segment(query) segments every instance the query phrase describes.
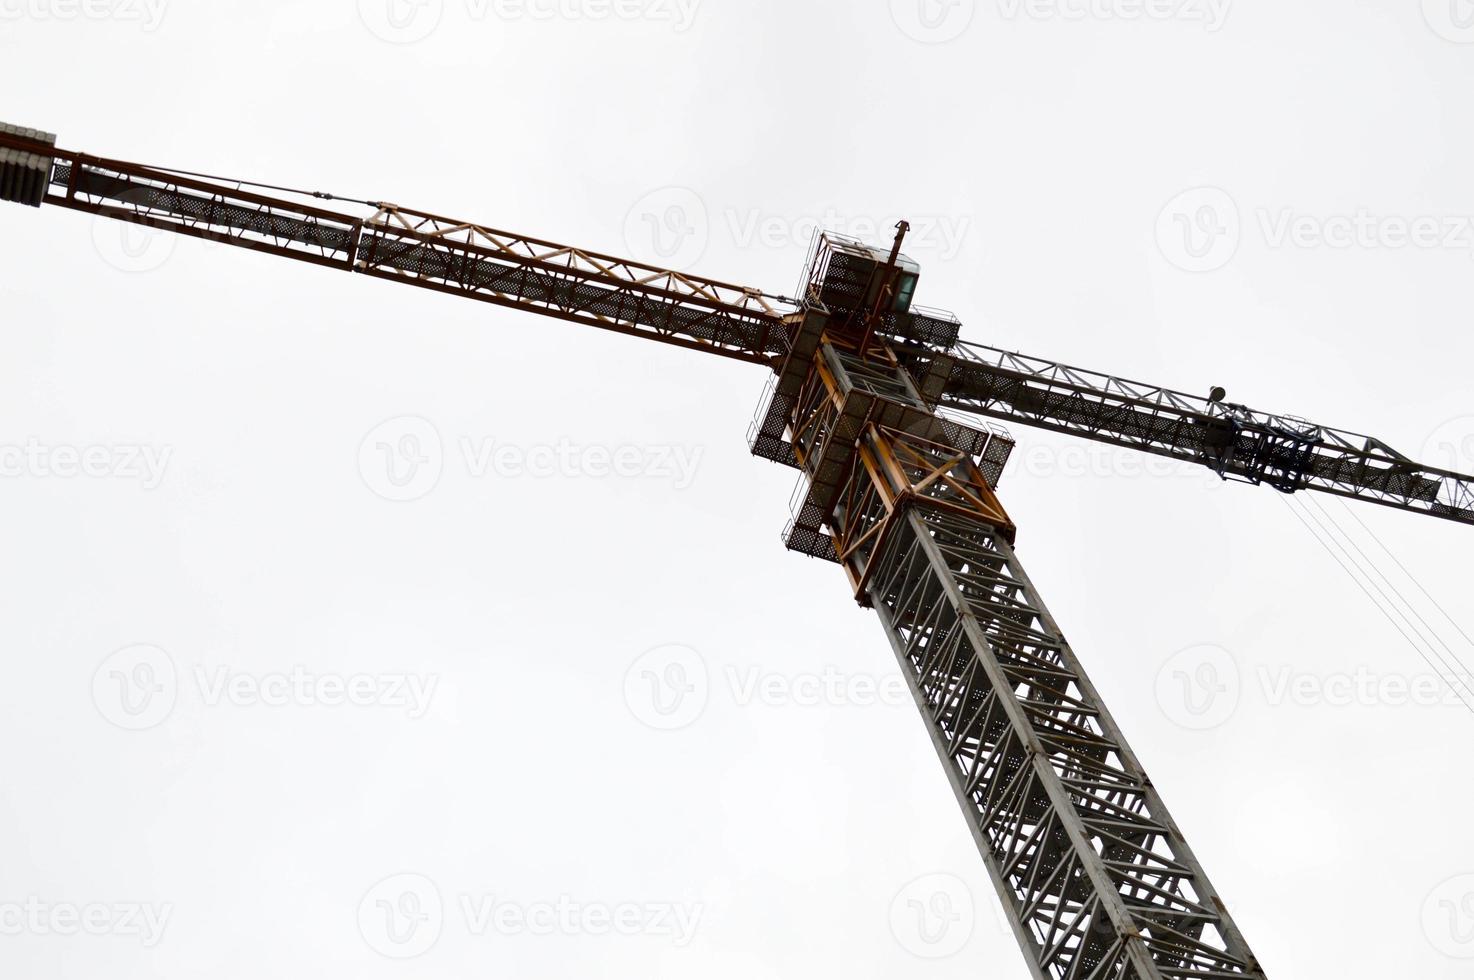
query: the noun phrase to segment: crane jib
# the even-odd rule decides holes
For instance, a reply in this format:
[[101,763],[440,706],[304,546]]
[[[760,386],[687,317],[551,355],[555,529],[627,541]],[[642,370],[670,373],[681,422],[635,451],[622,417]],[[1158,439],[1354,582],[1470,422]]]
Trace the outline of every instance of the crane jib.
[[[57,149],[50,133],[0,124],[0,199],[37,206],[45,203],[559,318],[780,369],[803,310],[818,304],[835,313],[852,312],[873,301],[878,250],[839,236],[827,237],[836,247],[814,255],[813,292],[797,303],[742,287],[386,205],[364,217],[248,190],[243,185]],[[915,375],[941,375],[935,403],[949,410],[1052,430],[1206,466],[1224,477],[1290,492],[1310,489],[1474,524],[1474,478],[1420,464],[1375,439],[964,342],[955,316],[909,305],[919,267],[901,257],[907,303],[875,310],[871,329],[895,342],[897,355]],[[794,465],[781,410],[764,419],[753,442],[767,458]]]
[[[363,218],[116,161],[93,160],[58,151],[45,202],[195,237],[479,299],[769,366],[787,347],[786,310],[755,291],[658,270],[616,269],[605,261],[570,261],[588,254],[537,242],[537,248],[517,248],[530,240],[494,232],[496,245],[425,232],[398,220],[398,209]],[[425,217],[409,212],[418,223]]]
[[[1227,479],[1269,485],[1284,492],[1314,490],[1474,525],[1474,477],[1418,463],[1375,438],[1109,376],[977,344],[961,343],[949,352],[952,373],[939,401],[946,408],[1078,436],[1208,467]],[[936,355],[922,346],[902,347],[901,359],[918,371]]]

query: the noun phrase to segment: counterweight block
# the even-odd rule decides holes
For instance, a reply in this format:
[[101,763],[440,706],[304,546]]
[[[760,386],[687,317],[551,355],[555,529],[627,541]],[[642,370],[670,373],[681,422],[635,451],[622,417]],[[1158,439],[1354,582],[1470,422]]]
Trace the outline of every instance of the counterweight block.
[[15,146],[0,148],[0,200],[39,208],[43,201],[49,184],[54,161],[51,151],[55,144],[55,135],[37,130],[0,122],[0,135],[10,137]]

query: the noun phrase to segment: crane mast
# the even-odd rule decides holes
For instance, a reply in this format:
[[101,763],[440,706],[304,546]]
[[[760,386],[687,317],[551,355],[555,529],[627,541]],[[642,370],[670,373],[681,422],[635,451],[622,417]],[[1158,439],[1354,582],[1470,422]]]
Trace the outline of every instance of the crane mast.
[[914,376],[859,315],[878,280],[899,272],[873,255],[867,275],[861,246],[825,235],[818,243],[803,311],[795,315],[794,341],[761,417],[767,430],[780,413],[808,487],[786,537],[790,548],[841,562],[859,603],[876,610],[1033,974],[1039,979],[1264,977],[1238,929],[1030,582],[1012,548],[1017,531],[994,490],[1013,441],[995,429],[973,428],[938,415],[937,402],[947,373],[934,358],[929,375]]
[[1375,439],[1230,404],[1221,391],[1205,399],[961,341],[957,318],[913,303],[920,269],[901,252],[905,223],[889,251],[826,232],[815,238],[798,298],[788,298],[378,202],[358,216],[219,180],[60,150],[49,134],[0,125],[0,198],[34,206],[49,204],[638,336],[765,366],[772,376],[749,437],[753,454],[800,470],[803,488],[783,539],[789,549],[841,565],[857,602],[877,613],[1034,977],[1043,980],[1183,980],[1266,975],[1018,560],[1015,528],[997,492],[1015,440],[990,418],[1054,430],[1208,466],[1222,476],[1291,492],[1315,490],[1474,524],[1474,478],[1416,463]]

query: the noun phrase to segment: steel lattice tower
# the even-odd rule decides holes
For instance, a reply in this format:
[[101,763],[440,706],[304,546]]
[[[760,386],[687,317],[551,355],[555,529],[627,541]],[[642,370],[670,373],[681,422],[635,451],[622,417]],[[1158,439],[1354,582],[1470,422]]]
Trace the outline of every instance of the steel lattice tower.
[[[763,415],[770,433],[781,412],[808,489],[788,536],[790,547],[842,562],[860,602],[876,609],[1034,976],[1051,980],[1264,977],[1252,953],[1031,583],[1013,551],[1014,528],[993,489],[1012,443],[1000,432],[974,429],[944,418],[886,344],[845,329],[856,318],[831,315],[823,302],[824,282],[816,281],[804,312],[795,317],[795,342]],[[814,265],[817,275],[827,271],[822,247]]]
[[803,493],[784,537],[787,548],[842,565],[856,600],[878,614],[1036,980],[1224,980],[1265,977],[1246,942],[1017,559],[1014,527],[996,492],[1014,440],[986,419],[1011,421],[1202,465],[1226,478],[1293,493],[1312,490],[1474,525],[1474,478],[1416,462],[1374,438],[1229,403],[1221,388],[1205,398],[962,341],[956,318],[912,303],[920,268],[901,255],[904,222],[889,253],[831,233],[817,236],[796,299],[374,201],[367,216],[326,209],[332,195],[231,182],[58,149],[49,133],[0,124],[0,200],[70,209],[334,269],[605,329],[762,366],[774,375],[749,436],[753,454],[800,470]]

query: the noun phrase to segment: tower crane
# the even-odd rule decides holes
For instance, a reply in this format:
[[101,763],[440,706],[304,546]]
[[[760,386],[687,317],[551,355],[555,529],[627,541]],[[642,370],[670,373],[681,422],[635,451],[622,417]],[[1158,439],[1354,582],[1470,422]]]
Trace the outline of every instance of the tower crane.
[[782,538],[788,549],[839,565],[857,602],[876,611],[1035,980],[1197,980],[1266,977],[1263,969],[1018,559],[1015,526],[996,492],[1015,442],[999,422],[1037,427],[1205,466],[1224,478],[1293,493],[1313,490],[1474,525],[1474,477],[1423,465],[1373,438],[1229,403],[1221,388],[1200,397],[961,340],[958,319],[914,302],[921,268],[904,254],[905,222],[885,249],[826,231],[814,239],[798,296],[790,298],[380,202],[353,202],[364,214],[332,209],[333,196],[245,184],[63,150],[49,133],[0,124],[0,200],[65,208],[606,329],[754,364],[767,371],[768,385],[749,436],[752,454],[800,471],[804,487]]

